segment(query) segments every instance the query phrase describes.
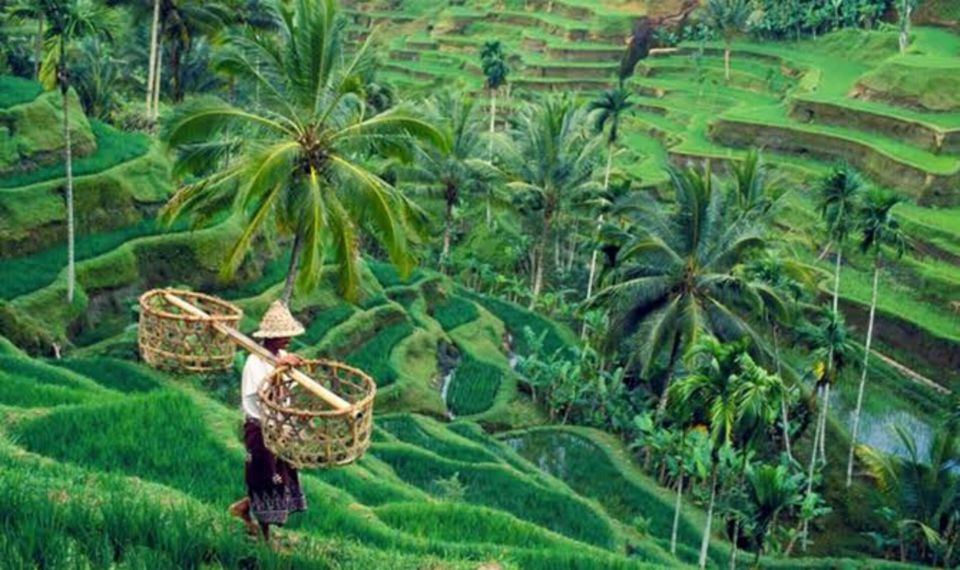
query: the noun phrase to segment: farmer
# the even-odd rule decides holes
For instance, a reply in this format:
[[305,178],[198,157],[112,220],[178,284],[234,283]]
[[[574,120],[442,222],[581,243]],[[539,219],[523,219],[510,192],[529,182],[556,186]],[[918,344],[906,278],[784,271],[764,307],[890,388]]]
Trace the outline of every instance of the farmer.
[[[261,531],[265,542],[270,540],[269,525],[284,525],[290,513],[306,510],[306,501],[301,489],[297,471],[290,464],[274,455],[265,445],[261,427],[261,409],[258,390],[275,368],[256,354],[250,354],[246,361],[242,375],[242,409],[246,417],[243,431],[246,450],[245,480],[247,487],[247,496],[231,505],[229,512],[243,520],[250,535],[256,537]],[[304,334],[304,328],[292,315],[282,302],[276,300],[269,308],[253,336],[262,340],[263,346],[274,355],[279,365],[297,366],[302,364],[302,358],[284,351],[292,337]]]

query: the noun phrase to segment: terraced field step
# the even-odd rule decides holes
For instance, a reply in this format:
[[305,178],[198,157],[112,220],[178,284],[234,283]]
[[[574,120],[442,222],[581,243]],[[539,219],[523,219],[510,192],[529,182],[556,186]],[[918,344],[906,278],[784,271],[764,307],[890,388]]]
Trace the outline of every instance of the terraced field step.
[[849,162],[882,184],[908,191],[922,204],[950,205],[960,203],[960,196],[954,191],[960,184],[960,159],[938,155],[896,141],[850,129],[792,122],[769,113],[729,113],[716,120],[710,127],[710,137],[719,143],[737,147],[759,146],[802,156],[810,156],[828,161],[841,159]]
[[875,133],[881,136],[903,140],[937,154],[947,154],[960,155],[960,114],[936,114],[913,112],[877,103],[853,99],[835,100],[831,98],[819,98],[814,95],[802,95],[794,97],[790,115],[799,121],[839,126]]

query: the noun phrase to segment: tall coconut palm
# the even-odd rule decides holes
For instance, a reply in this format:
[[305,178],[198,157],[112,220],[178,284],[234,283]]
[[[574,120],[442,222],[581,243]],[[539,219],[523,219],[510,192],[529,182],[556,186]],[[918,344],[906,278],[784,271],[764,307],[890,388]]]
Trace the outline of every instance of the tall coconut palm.
[[611,315],[610,340],[617,343],[626,338],[633,348],[632,360],[640,365],[641,376],[647,377],[660,356],[667,354],[666,379],[658,407],[661,414],[667,403],[668,389],[683,348],[693,346],[705,331],[727,342],[749,336],[758,348],[766,345],[751,321],[767,307],[779,314],[783,311],[783,302],[778,293],[767,284],[749,277],[741,266],[767,247],[763,219],[750,219],[740,216],[733,197],[721,188],[709,171],[671,169],[669,173],[675,197],[674,205],[666,207],[645,198],[632,211],[612,268],[604,280],[605,286],[597,294],[595,302],[607,308]]
[[827,227],[828,235],[836,250],[833,296],[833,310],[838,311],[840,280],[844,243],[855,226],[855,218],[860,194],[863,188],[863,179],[855,169],[844,163],[835,166],[831,171],[819,184],[817,190],[817,204],[818,210]]
[[[769,252],[763,256],[751,261],[747,266],[747,274],[753,278],[766,283],[776,291],[784,301],[784,313],[774,313],[768,310],[764,311],[763,318],[770,326],[772,334],[773,354],[775,369],[778,376],[784,378],[784,370],[781,354],[781,345],[780,334],[782,326],[790,326],[795,320],[797,313],[797,303],[804,292],[804,284],[810,282],[811,276],[805,267],[788,258],[781,252]],[[789,413],[792,391],[784,390],[781,402],[781,418],[785,451],[789,459],[793,461]]]
[[90,0],[40,0],[44,20],[48,22],[46,36],[53,48],[48,53],[40,72],[41,81],[49,88],[58,87],[61,93],[66,187],[65,192],[68,240],[67,302],[73,303],[76,279],[75,258],[75,221],[72,152],[70,125],[69,95],[71,87],[70,67],[71,63],[70,51],[79,39],[93,37],[111,38],[116,27],[116,19],[111,11]]
[[[494,148],[493,137],[496,126],[496,99],[499,88],[506,83],[510,70],[503,51],[502,43],[498,40],[492,40],[484,43],[480,53],[481,67],[485,77],[485,83],[490,95],[490,109],[489,126],[490,140],[488,150],[488,160],[493,160],[493,152]],[[488,225],[491,220],[491,213],[488,206],[487,215]]]
[[736,447],[744,443],[775,420],[779,412],[776,394],[783,387],[780,379],[761,370],[745,351],[746,342],[724,344],[710,336],[702,338],[689,352],[692,373],[674,384],[670,389],[675,398],[675,405],[707,425],[713,446],[712,463],[709,481],[710,494],[699,559],[699,569],[705,569],[717,492],[717,480],[720,448],[725,445]]
[[[593,113],[594,127],[597,132],[607,131],[607,160],[604,172],[603,190],[606,192],[609,188],[613,157],[615,153],[615,147],[619,140],[619,129],[621,120],[624,114],[632,108],[633,104],[630,100],[630,92],[621,85],[617,88],[605,91],[598,99],[591,102],[588,107],[589,111]],[[591,255],[586,297],[588,299],[592,296],[596,273],[599,252],[595,247]],[[603,214],[598,217],[597,224],[598,231],[603,222]]]
[[857,444],[862,404],[867,377],[874,326],[874,322],[879,286],[879,277],[882,266],[884,246],[892,247],[896,256],[902,256],[906,248],[906,238],[891,210],[902,200],[897,195],[877,189],[869,192],[865,198],[859,217],[862,234],[860,248],[863,253],[871,253],[873,257],[873,281],[867,333],[864,350],[864,356],[851,436],[851,442],[848,460],[846,486],[851,486],[855,449]]
[[730,81],[731,42],[737,36],[746,32],[747,26],[752,9],[750,0],[708,0],[705,7],[707,24],[716,31],[724,39],[724,57],[725,77],[726,81]]
[[429,123],[398,107],[381,114],[367,115],[361,75],[370,64],[369,39],[350,60],[344,59],[342,37],[344,25],[334,0],[300,0],[270,4],[278,32],[274,35],[230,37],[229,64],[240,76],[262,87],[261,105],[255,111],[246,111],[214,98],[196,99],[181,106],[165,125],[163,138],[179,152],[178,172],[197,171],[201,177],[176,193],[164,210],[168,220],[184,213],[202,216],[228,209],[245,219],[245,227],[224,265],[225,276],[237,269],[253,241],[271,218],[294,240],[283,296],[289,302],[295,282],[303,289],[316,284],[325,256],[333,257],[337,262],[340,291],[350,299],[358,294],[360,233],[365,232],[382,244],[403,275],[412,268],[413,258],[409,246],[416,224],[423,221],[423,212],[401,193],[365,166],[364,157],[370,154],[411,157],[411,146],[420,139],[444,147],[443,135]]
[[427,146],[418,151],[418,160],[410,167],[404,170],[404,178],[418,185],[423,185],[427,194],[442,198],[444,202],[444,229],[441,262],[442,266],[449,257],[454,220],[454,211],[461,203],[465,195],[478,194],[502,175],[489,161],[481,160],[484,139],[474,99],[448,92],[444,92],[428,100],[426,105],[428,118],[443,132],[445,143],[442,147]]
[[[806,323],[798,329],[800,339],[811,349],[811,356],[814,363],[813,374],[816,385],[816,396],[819,403],[811,448],[811,455],[808,469],[806,494],[808,498],[813,494],[814,477],[818,458],[825,463],[826,433],[830,387],[835,383],[849,362],[850,356],[854,350],[844,318],[842,314],[825,307],[816,323]],[[802,534],[803,538],[802,543],[805,550],[808,536],[808,521],[805,521]]]
[[546,264],[545,254],[548,242],[553,236],[555,223],[562,217],[572,201],[597,187],[592,179],[598,159],[601,141],[585,127],[586,110],[576,105],[570,96],[550,96],[541,105],[527,105],[520,113],[516,124],[515,147],[504,152],[504,160],[516,180],[510,186],[525,193],[537,215],[537,236],[533,251],[533,296],[531,307],[535,304],[542,291]]

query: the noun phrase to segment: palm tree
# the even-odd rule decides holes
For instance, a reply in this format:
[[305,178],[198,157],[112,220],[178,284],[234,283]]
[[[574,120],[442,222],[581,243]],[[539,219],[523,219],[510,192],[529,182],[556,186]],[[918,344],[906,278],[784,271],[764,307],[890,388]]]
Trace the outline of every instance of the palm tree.
[[[183,63],[185,55],[189,52],[195,40],[200,36],[210,36],[221,30],[231,18],[231,12],[219,2],[208,0],[162,0],[161,11],[161,27],[159,31],[163,35],[163,39],[169,46],[170,59],[171,95],[175,103],[182,101],[184,96]],[[154,97],[158,97],[160,70],[162,63],[162,50],[157,53],[156,90]],[[155,119],[158,111],[155,105],[153,110]]]
[[832,170],[818,185],[818,209],[826,224],[829,237],[836,248],[836,254],[833,297],[833,310],[838,311],[840,279],[844,242],[855,225],[854,218],[860,193],[863,186],[863,180],[856,170],[844,163],[835,166]]
[[[795,321],[797,310],[796,305],[804,291],[803,283],[810,280],[809,272],[794,261],[787,258],[781,253],[768,253],[752,261],[747,266],[747,274],[753,278],[766,283],[776,291],[785,302],[783,306],[786,309],[784,313],[775,313],[768,310],[764,311],[763,318],[771,326],[774,362],[777,375],[783,378],[784,372],[780,348],[780,331],[782,325],[789,325]],[[789,414],[791,390],[784,390],[781,402],[781,419],[785,451],[789,459],[793,460]]]
[[[506,62],[501,42],[497,40],[492,40],[484,43],[480,53],[481,67],[485,77],[486,86],[490,93],[490,121],[489,125],[490,139],[488,151],[488,159],[492,161],[493,157],[493,136],[495,132],[496,118],[496,95],[499,88],[506,83],[510,70]],[[491,214],[488,206],[487,215],[487,223],[491,222]]]
[[898,257],[903,255],[906,248],[906,238],[891,211],[901,200],[897,195],[876,189],[868,193],[859,216],[863,234],[860,246],[862,253],[870,252],[873,256],[873,284],[863,362],[856,406],[854,416],[847,470],[846,486],[851,486],[854,458],[854,453],[857,442],[862,404],[867,376],[874,327],[874,323],[883,253],[883,246],[891,246]]
[[44,10],[44,4],[35,0],[19,0],[7,8],[6,12],[8,16],[16,20],[36,20],[37,30],[34,39],[34,57],[33,76],[34,80],[39,80],[41,64],[43,60],[43,49],[45,17]]
[[783,388],[780,379],[763,371],[746,352],[746,342],[725,344],[710,336],[700,340],[689,352],[692,373],[671,386],[670,391],[675,397],[676,406],[708,426],[712,447],[712,464],[709,482],[710,494],[699,559],[699,569],[705,569],[716,498],[720,448],[725,445],[735,448],[747,442],[775,420],[779,412],[778,400],[775,396]]
[[621,246],[595,302],[607,308],[611,316],[609,339],[615,343],[627,338],[637,349],[631,358],[641,366],[641,376],[647,377],[660,355],[668,353],[665,384],[658,408],[661,414],[667,403],[668,389],[683,347],[693,346],[704,331],[727,342],[749,336],[758,349],[766,345],[750,321],[766,307],[781,314],[783,303],[778,293],[767,284],[749,277],[741,266],[755,254],[767,247],[763,218],[751,219],[739,215],[734,198],[721,189],[712,174],[694,169],[681,170],[673,168],[669,172],[675,196],[675,206],[666,207],[646,198],[630,212],[629,226],[621,238]]
[[734,182],[734,188],[738,206],[744,215],[762,215],[767,213],[786,192],[770,183],[768,165],[763,159],[760,152],[756,149],[750,149],[743,161],[731,161],[731,172]]
[[858,447],[858,453],[870,477],[876,482],[884,504],[893,509],[899,519],[896,524],[900,547],[900,560],[906,562],[908,546],[913,546],[915,560],[946,568],[955,568],[960,561],[960,475],[956,472],[960,461],[960,433],[955,426],[948,423],[940,426],[934,434],[927,454],[920,450],[913,436],[899,426],[894,428],[906,452],[906,457],[889,456],[863,445]]
[[443,148],[443,135],[431,125],[399,107],[380,114],[367,115],[361,73],[370,66],[369,39],[349,61],[342,56],[342,23],[334,0],[298,0],[292,3],[276,2],[270,7],[278,32],[274,35],[230,37],[229,64],[240,76],[260,86],[264,94],[259,108],[249,112],[214,98],[197,99],[180,106],[164,127],[164,139],[179,152],[177,172],[197,171],[201,177],[176,193],[164,210],[168,220],[185,213],[203,217],[228,208],[245,220],[244,230],[225,262],[223,275],[232,275],[272,214],[282,231],[294,237],[283,297],[288,302],[296,280],[301,289],[316,284],[326,254],[336,259],[341,293],[355,299],[359,285],[358,264],[361,232],[366,232],[383,245],[402,274],[408,273],[414,261],[409,248],[411,233],[424,218],[423,212],[401,193],[365,166],[362,158],[370,153],[411,158],[413,143],[425,139]]
[[76,277],[75,260],[75,228],[72,155],[69,113],[69,94],[71,86],[70,65],[70,50],[78,40],[89,37],[111,38],[115,27],[115,19],[112,13],[91,0],[41,0],[40,4],[44,20],[48,22],[46,37],[54,47],[48,55],[40,72],[42,83],[51,88],[55,85],[60,89],[62,104],[65,172],[66,182],[65,197],[67,214],[68,242],[67,301],[73,303]]
[[595,187],[592,179],[599,152],[599,140],[585,128],[585,109],[576,106],[572,98],[567,96],[550,96],[540,105],[528,105],[519,114],[515,136],[515,148],[506,150],[504,159],[517,180],[509,185],[526,193],[535,210],[539,211],[537,237],[533,252],[533,298],[530,306],[534,306],[542,291],[546,261],[545,254],[548,241],[553,235],[555,222],[563,216],[571,201]]
[[708,0],[706,7],[706,18],[709,26],[715,30],[723,37],[724,47],[725,80],[730,81],[731,42],[736,36],[745,32],[752,9],[749,0]]
[[[814,478],[818,457],[824,463],[826,462],[825,439],[830,389],[845,368],[854,349],[843,316],[827,307],[823,311],[816,324],[806,323],[798,329],[799,337],[812,349],[811,354],[814,361],[814,376],[816,383],[816,398],[819,404],[812,444],[811,455],[807,477],[807,485],[806,494],[808,499],[812,496]],[[802,548],[806,549],[808,530],[808,521],[804,521]]]
[[802,502],[802,474],[792,475],[786,465],[762,464],[749,469],[747,473],[747,497],[753,511],[753,533],[756,549],[754,567],[759,567],[759,559],[765,549],[768,535],[776,527],[780,514],[785,510],[798,505]]
[[454,219],[454,209],[460,205],[465,195],[477,194],[501,175],[500,171],[488,162],[480,159],[482,152],[483,135],[473,98],[443,92],[427,101],[427,115],[443,132],[445,143],[442,147],[428,146],[418,152],[419,161],[403,171],[411,182],[425,185],[428,193],[442,198],[445,203],[443,246],[441,257],[441,266],[445,263],[449,256]]
[[[597,132],[602,132],[607,128],[607,162],[605,166],[603,188],[605,193],[609,188],[610,178],[615,147],[619,139],[619,128],[622,115],[632,108],[633,104],[630,100],[630,92],[624,88],[622,84],[618,88],[605,91],[598,99],[591,102],[587,108],[594,114],[594,127]],[[594,247],[591,258],[586,296],[588,300],[592,295],[596,274],[599,250]],[[603,222],[603,214],[598,217],[597,224],[598,231]]]

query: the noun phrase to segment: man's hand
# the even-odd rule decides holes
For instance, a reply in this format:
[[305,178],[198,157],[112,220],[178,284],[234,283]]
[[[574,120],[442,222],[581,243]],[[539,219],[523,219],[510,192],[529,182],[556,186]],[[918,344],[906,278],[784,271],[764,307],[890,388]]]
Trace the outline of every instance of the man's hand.
[[287,354],[277,359],[277,366],[290,366],[295,367],[300,366],[304,364],[304,360],[300,356],[293,354]]

